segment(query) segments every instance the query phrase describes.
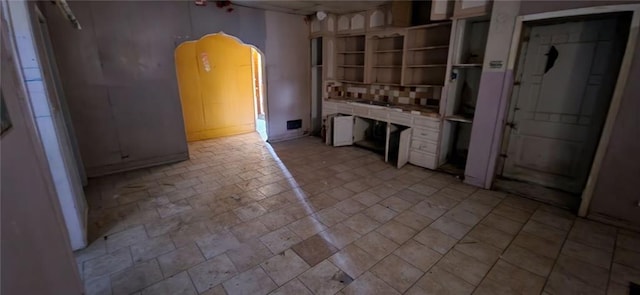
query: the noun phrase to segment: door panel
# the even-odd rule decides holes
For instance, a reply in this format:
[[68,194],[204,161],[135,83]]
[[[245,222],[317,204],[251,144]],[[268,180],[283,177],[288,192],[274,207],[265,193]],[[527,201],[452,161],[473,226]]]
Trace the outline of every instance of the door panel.
[[335,116],[333,124],[333,145],[338,146],[353,145],[353,136],[354,116]]
[[409,152],[411,141],[411,135],[412,129],[408,128],[400,132],[399,144],[398,157],[397,168],[401,168],[408,162],[409,158]]
[[333,125],[334,119],[336,116],[335,114],[331,114],[326,116],[325,127],[325,144],[328,145],[333,145]]
[[585,184],[607,110],[618,67],[606,62],[612,60],[611,53],[619,51],[614,41],[616,24],[614,19],[562,23],[555,25],[536,26],[532,28],[522,69],[520,85],[512,103],[510,131],[507,150],[507,157],[504,163],[503,176],[538,184],[580,194]]

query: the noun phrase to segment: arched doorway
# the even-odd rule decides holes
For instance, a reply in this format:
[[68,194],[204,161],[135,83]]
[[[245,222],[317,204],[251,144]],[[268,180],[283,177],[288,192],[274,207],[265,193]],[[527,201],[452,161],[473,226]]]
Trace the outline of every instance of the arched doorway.
[[262,53],[253,46],[242,43],[238,38],[222,33],[207,35],[196,41],[190,41],[180,44],[175,51],[175,59],[178,83],[187,138],[188,141],[194,141],[258,131],[266,141],[266,112],[264,106],[264,89],[263,76],[264,62]]

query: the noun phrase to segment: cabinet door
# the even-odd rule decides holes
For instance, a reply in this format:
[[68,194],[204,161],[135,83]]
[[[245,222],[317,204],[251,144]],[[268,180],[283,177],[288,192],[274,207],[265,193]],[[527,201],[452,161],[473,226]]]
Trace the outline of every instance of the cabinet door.
[[491,0],[455,0],[455,6],[453,16],[456,17],[471,17],[478,16],[487,15],[491,8],[492,2]]
[[400,132],[398,156],[397,167],[397,168],[401,168],[402,167],[408,162],[409,158],[409,152],[411,141],[411,135],[412,129],[408,128]]
[[432,2],[431,15],[431,20],[445,20],[450,18],[452,14],[453,10],[454,2],[453,0],[433,0]]
[[344,146],[353,144],[353,136],[354,116],[336,116],[333,120],[333,124],[332,128],[333,130],[333,146]]
[[333,145],[333,120],[336,116],[335,114],[331,114],[326,116],[325,125],[325,144],[328,145]]

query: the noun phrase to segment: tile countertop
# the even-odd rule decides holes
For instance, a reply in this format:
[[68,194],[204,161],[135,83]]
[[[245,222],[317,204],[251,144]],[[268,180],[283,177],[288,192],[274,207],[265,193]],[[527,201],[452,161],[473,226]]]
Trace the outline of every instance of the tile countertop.
[[387,106],[367,103],[370,102],[381,102],[363,99],[341,98],[335,97],[333,98],[329,98],[324,100],[331,102],[338,102],[363,105],[376,108],[386,108],[392,111],[408,112],[408,113],[420,115],[427,116],[435,118],[440,118],[440,114],[434,108],[422,106],[405,104],[391,104]]

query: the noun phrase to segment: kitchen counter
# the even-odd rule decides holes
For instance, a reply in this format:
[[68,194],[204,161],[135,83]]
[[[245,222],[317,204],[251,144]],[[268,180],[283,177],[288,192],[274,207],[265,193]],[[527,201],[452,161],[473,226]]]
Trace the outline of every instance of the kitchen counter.
[[380,109],[386,109],[392,111],[405,112],[410,113],[416,115],[421,115],[430,117],[435,118],[440,118],[440,114],[434,108],[422,106],[405,104],[391,104],[383,102],[363,99],[334,97],[334,98],[325,99],[326,101],[344,103],[352,104],[363,105],[373,108]]

